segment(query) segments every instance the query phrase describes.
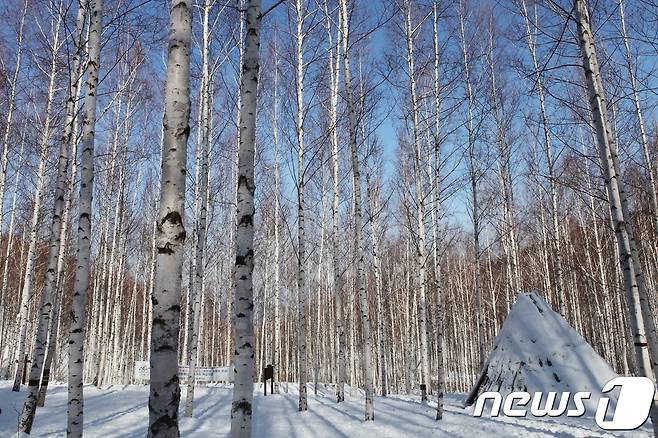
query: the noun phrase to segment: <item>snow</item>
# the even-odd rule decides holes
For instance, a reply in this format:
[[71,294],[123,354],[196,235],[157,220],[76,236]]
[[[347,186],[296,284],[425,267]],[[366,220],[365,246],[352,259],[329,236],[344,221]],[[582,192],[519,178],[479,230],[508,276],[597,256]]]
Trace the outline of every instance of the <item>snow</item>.
[[[290,393],[263,397],[261,385],[257,386],[255,395],[253,437],[409,437],[488,437],[492,436],[511,437],[563,437],[622,436],[601,431],[592,418],[486,418],[476,418],[468,411],[462,408],[464,394],[447,394],[445,418],[440,422],[435,422],[435,404],[422,405],[416,395],[392,395],[386,398],[375,397],[375,422],[363,422],[364,400],[361,391],[346,389],[346,402],[336,405],[332,389],[322,387],[317,396],[313,395],[313,386],[309,385],[309,411],[304,413],[297,412],[297,392],[294,385],[290,383]],[[131,385],[127,386],[111,386],[101,389],[91,386],[85,386],[85,408],[84,427],[86,437],[145,437],[148,420],[148,386]],[[233,388],[218,386],[198,386],[195,392],[195,418],[182,418],[184,403],[181,403],[181,435],[188,437],[227,437],[230,429],[230,408]],[[49,389],[45,407],[38,408],[32,436],[43,437],[65,437],[67,390],[65,384],[54,384]],[[11,391],[11,381],[0,381],[0,438],[15,435],[18,414],[26,392],[16,393]],[[636,437],[650,437],[650,432],[646,425],[643,429],[626,435]],[[186,391],[182,388],[183,400]]]
[[[503,397],[513,391],[524,391],[529,393],[554,391],[558,393],[584,391],[592,392],[591,398],[585,401],[586,409],[594,411],[602,394],[601,390],[606,383],[617,375],[608,364],[568,323],[562,316],[552,310],[548,304],[535,292],[519,294],[494,343],[494,347],[486,362],[486,379],[477,392],[492,391],[501,393]],[[616,401],[612,393],[612,405]]]

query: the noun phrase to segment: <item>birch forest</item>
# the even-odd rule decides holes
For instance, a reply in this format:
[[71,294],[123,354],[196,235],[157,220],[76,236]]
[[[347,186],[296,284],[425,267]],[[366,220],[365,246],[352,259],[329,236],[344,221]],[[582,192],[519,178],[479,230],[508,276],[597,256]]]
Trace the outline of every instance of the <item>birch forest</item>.
[[[68,388],[66,436],[81,437],[86,426],[85,388],[148,384],[148,437],[179,437],[179,422],[199,415],[195,372],[204,367],[232,367],[231,437],[250,436],[259,411],[253,401],[267,366],[272,364],[274,393],[285,394],[297,387],[294,411],[314,411],[318,392],[332,387],[332,402],[340,404],[360,393],[358,419],[377,422],[380,400],[392,394],[411,394],[423,404],[432,403],[432,420],[443,421],[445,394],[471,390],[519,293],[535,291],[621,376],[658,376],[658,6],[653,0],[0,0],[0,377],[21,394],[17,431],[29,435],[55,381]],[[137,379],[133,369],[138,361],[150,362],[150,382]],[[658,434],[657,395],[650,416]],[[179,365],[188,367],[188,378],[179,378]]]

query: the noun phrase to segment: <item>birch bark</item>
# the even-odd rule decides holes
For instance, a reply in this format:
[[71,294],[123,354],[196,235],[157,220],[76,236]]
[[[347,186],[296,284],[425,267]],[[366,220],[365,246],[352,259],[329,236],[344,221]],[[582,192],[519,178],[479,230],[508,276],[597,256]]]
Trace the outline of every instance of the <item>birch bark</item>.
[[52,106],[56,85],[60,30],[61,22],[61,14],[58,13],[53,25],[52,55],[49,73],[49,82],[46,101],[44,126],[41,135],[39,146],[39,159],[31,222],[30,237],[24,273],[24,277],[20,300],[19,314],[17,320],[19,333],[16,353],[17,366],[12,391],[19,391],[23,372],[24,357],[26,353],[27,334],[29,303],[33,293],[33,285],[34,267],[36,259],[37,243],[41,213],[41,208],[45,179],[45,174],[48,151],[48,144],[51,136],[52,112]]
[[384,313],[382,309],[382,297],[383,289],[381,260],[379,256],[379,228],[377,224],[377,217],[379,206],[372,193],[372,188],[369,173],[366,169],[366,194],[368,206],[370,213],[369,221],[370,225],[372,244],[373,270],[375,280],[377,315],[378,352],[379,360],[379,366],[381,394],[384,398],[387,394],[387,375],[386,356],[385,351],[386,347],[385,324]]
[[305,184],[304,115],[304,72],[305,68],[304,61],[304,12],[302,6],[302,0],[295,0],[296,20],[296,97],[297,105],[296,128],[298,155],[297,171],[298,223],[297,283],[298,305],[298,313],[299,317],[298,326],[299,382],[299,412],[308,410],[307,395],[307,361],[306,328],[306,298],[308,294],[308,274],[306,269],[305,205],[304,198]]
[[281,356],[280,352],[281,346],[280,310],[280,237],[279,233],[280,215],[280,199],[281,193],[280,162],[279,140],[278,121],[278,107],[279,103],[278,98],[278,56],[275,46],[274,61],[273,108],[272,110],[273,116],[272,120],[273,128],[274,157],[275,165],[275,180],[274,233],[275,246],[274,251],[274,333],[272,363],[274,368],[274,388],[275,394],[279,392]]
[[[591,29],[585,0],[574,0],[573,4],[578,28],[579,42],[583,63],[601,164],[603,168],[605,184],[610,204],[610,210],[619,252],[621,266],[624,279],[631,332],[634,344],[635,363],[638,374],[651,378],[655,382],[655,376],[652,367],[652,356],[655,352],[652,339],[648,339],[645,319],[654,317],[644,308],[642,293],[643,281],[641,267],[633,253],[635,236],[630,225],[626,203],[625,185],[619,170],[618,159],[607,111],[607,105],[594,42],[594,38]],[[653,423],[654,435],[658,435],[658,395],[654,395],[654,401],[650,415]]]
[[[28,392],[19,420],[18,430],[19,434],[30,434],[36,410],[38,394],[42,372],[47,353],[48,339],[48,334],[51,328],[51,319],[54,315],[52,311],[53,305],[53,295],[55,291],[57,270],[61,239],[62,219],[67,178],[68,162],[68,149],[70,144],[66,141],[61,141],[58,160],[55,194],[51,226],[50,231],[47,264],[37,325],[35,342],[32,354],[32,363],[29,375]],[[55,62],[57,58],[58,44],[57,36],[53,48],[53,61],[51,73],[51,82],[55,75]],[[49,137],[44,134],[42,146],[42,151],[46,150]],[[59,35],[60,14],[58,14],[56,35]],[[50,342],[57,342],[54,332]],[[49,134],[49,124],[45,127],[45,132]],[[52,97],[50,97],[49,108],[52,103]],[[73,120],[66,120],[70,124]]]
[[433,243],[434,279],[437,296],[437,313],[436,317],[437,329],[437,401],[436,420],[441,420],[443,416],[443,401],[445,388],[443,351],[444,301],[443,282],[438,250],[443,239],[439,223],[441,210],[441,150],[440,135],[441,131],[440,116],[441,103],[440,96],[440,77],[439,73],[440,59],[439,32],[438,24],[439,22],[438,5],[436,0],[432,3],[433,25],[434,73],[434,160],[433,208]]
[[482,296],[481,261],[480,234],[481,232],[478,182],[480,178],[480,173],[477,167],[474,120],[474,95],[472,86],[470,64],[471,60],[469,56],[465,30],[466,11],[461,0],[459,4],[459,11],[461,47],[467,103],[467,118],[466,122],[467,138],[468,171],[471,192],[473,231],[474,271],[474,283],[477,342],[477,358],[476,363],[479,368],[484,364],[484,320],[481,303]]
[[240,115],[240,135],[238,155],[237,211],[236,216],[237,227],[236,236],[235,283],[235,322],[234,345],[235,377],[231,418],[231,437],[251,437],[251,429],[254,369],[253,296],[254,238],[254,195],[255,191],[254,164],[256,133],[256,120],[260,58],[259,50],[260,41],[261,6],[259,0],[246,0],[246,30],[240,89],[241,100]]
[[153,307],[152,312],[151,350],[150,358],[149,437],[179,437],[178,418],[178,408],[180,397],[177,354],[178,348],[183,254],[186,232],[183,221],[186,178],[187,143],[189,135],[190,96],[189,89],[190,56],[192,17],[192,0],[177,0],[171,2],[171,27],[169,39],[165,97],[164,136],[159,214],[157,219],[155,285],[152,298]]
[[82,150],[81,160],[78,229],[76,260],[75,282],[70,315],[69,340],[69,347],[67,437],[81,437],[83,432],[83,389],[85,322],[91,263],[90,259],[91,245],[91,224],[94,172],[94,153],[97,93],[97,89],[100,66],[100,44],[102,29],[102,0],[94,0],[93,3],[80,3],[80,7],[91,6],[88,43],[89,57],[86,83],[85,112],[83,123]]
[[656,186],[657,181],[656,172],[654,168],[655,163],[651,160],[649,152],[649,140],[646,131],[643,113],[638,90],[632,55],[626,25],[623,0],[618,0],[622,34],[625,50],[626,65],[632,93],[634,106],[640,132],[640,141],[643,157],[649,178],[650,188],[651,202],[654,215],[654,225],[657,233],[658,231],[658,198]]
[[209,39],[209,28],[208,24],[211,5],[209,0],[204,0],[203,7],[202,67],[200,118],[202,122],[199,124],[200,132],[199,144],[197,146],[197,171],[199,175],[197,181],[195,205],[196,223],[196,249],[194,257],[193,270],[194,277],[190,285],[188,312],[188,355],[187,362],[189,367],[185,415],[192,418],[195,383],[199,329],[200,298],[204,282],[205,263],[204,254],[206,244],[208,169],[209,138],[210,96],[209,70],[208,63]]
[[[405,0],[405,32],[407,47],[407,61],[412,111],[414,158],[414,172],[416,203],[417,209],[416,216],[418,231],[418,239],[416,244],[418,273],[418,287],[420,303],[419,327],[420,335],[421,379],[420,383],[429,389],[429,358],[427,312],[427,269],[425,213],[425,198],[421,166],[421,159],[422,153],[421,149],[420,128],[414,53],[414,30],[411,21],[411,0]],[[427,401],[427,389],[422,394],[422,401]]]
[[361,316],[362,332],[363,375],[365,390],[365,421],[374,421],[374,397],[371,342],[369,312],[367,294],[365,286],[365,253],[362,230],[363,223],[362,198],[357,139],[357,123],[350,69],[349,18],[347,0],[340,0],[341,20],[341,35],[343,47],[343,73],[346,92],[349,130],[349,140],[354,188],[354,224],[355,230],[357,269],[355,286],[358,291]]
[[[18,174],[15,179],[12,195],[12,199],[8,232],[8,239],[5,252],[3,258],[3,270],[2,285],[0,289],[0,309],[2,318],[0,321],[3,329],[8,319],[7,314],[8,309],[4,301],[5,293],[8,289],[9,271],[10,262],[15,239],[14,232],[15,229],[16,207],[18,196],[19,185],[22,179],[21,174]],[[2,360],[3,364],[2,375],[8,380],[11,370],[11,363],[10,343],[4,335],[2,338]],[[18,159],[18,168],[20,169],[23,163],[24,157],[25,136],[24,133],[21,137],[19,154]],[[16,289],[20,290],[20,283]],[[7,333],[13,331],[8,328]]]
[[[324,2],[327,25],[326,26],[329,49],[330,96],[331,162],[333,188],[332,193],[332,249],[333,283],[335,303],[335,314],[338,343],[337,374],[337,385],[336,396],[338,404],[344,400],[344,387],[347,379],[346,356],[346,339],[343,312],[344,301],[343,292],[343,279],[340,264],[339,244],[340,240],[339,236],[340,216],[339,208],[340,192],[338,144],[338,131],[337,127],[338,119],[338,93],[340,70],[340,53],[341,45],[338,37],[334,43],[334,35],[332,29],[332,20],[330,16],[327,1]],[[338,14],[339,27],[341,22],[341,14]]]
[[564,287],[561,247],[559,229],[558,199],[555,172],[555,162],[551,134],[548,119],[548,114],[546,108],[543,81],[536,51],[536,41],[532,29],[533,25],[529,17],[526,0],[522,0],[521,5],[526,27],[526,36],[528,48],[532,59],[535,77],[537,91],[539,99],[544,139],[544,151],[546,156],[548,176],[550,192],[550,204],[551,226],[550,232],[554,261],[554,267],[555,283],[560,312],[562,316],[566,317],[566,294]]
[[16,44],[16,55],[15,68],[10,85],[7,109],[6,122],[2,144],[2,158],[0,162],[0,231],[4,222],[4,205],[9,158],[9,140],[12,128],[13,114],[15,109],[17,88],[21,70],[23,47],[23,34],[25,19],[27,13],[28,1],[24,1],[20,18]]

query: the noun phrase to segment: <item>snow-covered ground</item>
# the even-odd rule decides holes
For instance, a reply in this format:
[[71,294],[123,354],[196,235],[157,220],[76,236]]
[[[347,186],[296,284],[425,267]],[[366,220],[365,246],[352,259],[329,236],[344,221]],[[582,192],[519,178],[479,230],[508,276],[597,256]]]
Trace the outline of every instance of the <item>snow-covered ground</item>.
[[[304,413],[297,412],[297,391],[291,383],[289,393],[264,397],[259,384],[255,397],[253,437],[374,437],[378,438],[393,437],[506,437],[559,436],[564,437],[623,436],[600,430],[592,418],[574,419],[570,418],[532,419],[502,418],[476,418],[460,407],[464,394],[448,394],[445,417],[441,422],[434,421],[434,404],[420,405],[418,397],[394,395],[385,398],[377,397],[375,401],[375,422],[362,422],[364,403],[362,393],[354,390],[345,403],[335,404],[332,390],[324,390],[316,396],[309,385],[309,411]],[[148,419],[148,386],[116,386],[100,389],[90,386],[85,387],[85,437],[145,437]],[[230,427],[231,388],[215,386],[200,386],[196,392],[195,415],[193,419],[181,418],[181,436],[202,437],[227,437]],[[55,384],[49,391],[45,407],[38,409],[32,436],[43,437],[55,437],[66,436],[66,386]],[[12,393],[10,382],[4,381],[0,383],[0,436],[9,437],[15,432],[18,414],[24,400],[25,392]],[[626,434],[633,437],[650,437],[650,430],[646,424],[643,429]],[[182,388],[183,399],[186,391]]]

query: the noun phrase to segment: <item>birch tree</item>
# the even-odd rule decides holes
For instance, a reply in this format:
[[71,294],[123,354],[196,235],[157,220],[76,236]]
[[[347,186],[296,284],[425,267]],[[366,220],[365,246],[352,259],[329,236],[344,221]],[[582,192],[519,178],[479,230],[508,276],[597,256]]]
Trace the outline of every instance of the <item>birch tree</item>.
[[481,230],[480,220],[479,189],[478,184],[481,177],[477,162],[476,139],[474,116],[475,99],[471,74],[472,55],[469,53],[470,49],[466,33],[466,9],[463,0],[459,1],[459,25],[464,84],[466,95],[466,109],[467,113],[465,126],[467,131],[467,168],[471,200],[471,209],[473,228],[474,278],[477,348],[477,366],[481,367],[484,362],[484,317],[481,303],[482,299],[481,254],[480,238]]
[[533,28],[538,28],[537,24],[532,22],[528,13],[527,0],[521,0],[522,12],[526,28],[526,41],[531,57],[540,109],[544,144],[544,150],[547,167],[547,175],[550,193],[550,212],[551,224],[550,233],[554,262],[555,283],[560,312],[562,316],[566,317],[566,294],[564,287],[561,244],[560,240],[557,183],[555,172],[556,161],[554,156],[553,141],[549,123],[543,80],[537,54],[537,44]]
[[179,323],[181,300],[181,275],[183,259],[183,247],[186,235],[183,219],[185,197],[187,145],[189,134],[190,98],[189,83],[192,16],[192,5],[190,0],[178,0],[171,5],[171,27],[169,39],[165,97],[164,136],[159,211],[157,219],[155,284],[153,296],[150,366],[149,425],[148,437],[170,437],[179,435],[178,422],[178,407],[180,399],[177,352],[180,327]]
[[[0,230],[4,222],[4,204],[8,171],[10,146],[9,141],[12,130],[12,122],[16,104],[16,99],[18,83],[21,69],[24,43],[23,34],[25,19],[27,12],[28,2],[25,0],[21,13],[16,41],[16,64],[11,80],[9,93],[5,126],[2,143],[2,157],[0,163]],[[0,309],[0,323],[4,324],[7,315],[6,304],[2,301],[4,297],[7,287],[10,249],[13,245],[13,234],[14,212],[16,197],[16,190],[15,188],[12,203],[12,209],[10,215],[9,239],[3,266],[4,266],[0,302],[3,304]],[[15,392],[20,382],[15,379],[18,374],[18,368],[22,368],[21,360],[24,359],[17,354],[16,359],[17,366],[13,389]],[[22,164],[23,157],[24,137],[24,131],[21,137],[19,162]],[[4,351],[0,353],[4,360],[5,354]],[[16,185],[20,178],[16,177]],[[20,315],[19,317],[19,328],[20,326]]]
[[306,297],[308,293],[308,274],[306,270],[305,203],[304,199],[305,181],[305,168],[304,121],[304,77],[305,73],[304,56],[304,13],[301,0],[295,0],[296,22],[296,60],[295,64],[296,70],[295,76],[297,112],[296,118],[297,156],[297,171],[298,223],[297,232],[298,238],[297,261],[297,278],[298,312],[299,317],[297,338],[298,342],[299,366],[299,412],[308,410],[307,393],[307,361],[306,328]]
[[[339,207],[340,193],[338,140],[338,103],[340,67],[340,34],[335,39],[332,25],[333,21],[329,11],[327,0],[324,3],[326,19],[327,38],[329,51],[328,56],[329,64],[330,86],[330,128],[331,158],[332,192],[332,233],[331,238],[332,252],[333,282],[335,305],[335,314],[338,343],[338,354],[336,367],[337,381],[336,398],[338,403],[344,401],[344,388],[347,378],[346,357],[346,341],[343,312],[343,280],[340,263],[339,245],[340,239],[339,235],[340,217]],[[338,26],[341,25],[342,14],[338,13]]]
[[279,88],[279,76],[278,55],[275,47],[274,54],[273,106],[272,111],[273,137],[275,177],[274,222],[273,226],[274,230],[274,302],[274,333],[272,362],[274,369],[274,389],[277,394],[279,390],[281,358],[281,337],[280,304],[280,269],[281,263],[280,236],[279,229],[281,204],[280,206],[281,190],[279,136],[278,116],[279,102],[278,96]]
[[363,219],[361,181],[357,139],[357,121],[350,68],[349,19],[347,0],[340,0],[341,26],[341,34],[343,49],[343,75],[346,94],[346,99],[348,115],[349,141],[354,189],[354,226],[355,234],[357,267],[355,286],[358,291],[361,316],[362,333],[363,375],[365,390],[365,421],[374,421],[374,393],[372,365],[373,367],[370,333],[370,324],[368,302],[365,281],[365,251],[362,231]]
[[37,241],[41,216],[42,200],[45,182],[45,173],[48,154],[48,145],[52,131],[53,115],[53,103],[55,91],[57,74],[58,55],[60,47],[60,28],[62,19],[60,11],[54,11],[53,26],[53,36],[51,48],[51,59],[48,77],[48,89],[46,97],[44,124],[39,144],[39,160],[32,212],[29,244],[27,252],[27,259],[25,264],[23,285],[20,297],[20,306],[17,320],[18,338],[18,347],[16,351],[17,366],[12,391],[19,391],[26,352],[29,302],[33,294],[34,272],[37,253]]
[[0,225],[4,223],[4,205],[9,158],[9,140],[12,129],[12,125],[13,117],[16,106],[16,100],[18,81],[21,73],[21,69],[24,43],[23,38],[25,19],[28,7],[28,1],[24,0],[19,22],[16,44],[16,62],[14,71],[11,79],[7,107],[5,126],[2,143],[2,157],[0,163]]
[[85,111],[83,123],[82,152],[81,160],[77,247],[76,252],[76,265],[74,289],[70,315],[69,346],[67,435],[71,437],[81,437],[83,432],[83,388],[85,321],[91,264],[91,225],[94,170],[94,153],[97,95],[97,90],[100,67],[100,42],[102,30],[102,0],[95,0],[90,4],[86,2],[78,4],[83,11],[90,5],[90,21],[88,49],[89,53],[86,82]]
[[646,130],[643,112],[639,93],[632,54],[627,31],[623,0],[618,0],[621,28],[625,51],[625,57],[628,79],[630,83],[634,108],[639,130],[639,138],[642,151],[642,155],[649,179],[649,191],[654,217],[654,224],[657,233],[658,231],[658,197],[656,185],[658,181],[656,174],[655,166],[650,157],[650,150],[649,139]]
[[434,136],[433,152],[434,156],[433,183],[433,204],[432,209],[433,243],[434,279],[437,298],[436,330],[437,334],[436,340],[437,346],[437,401],[436,420],[441,420],[443,416],[444,378],[444,366],[443,333],[445,309],[441,267],[439,259],[439,246],[443,239],[439,224],[441,209],[441,145],[440,141],[441,129],[440,115],[441,111],[440,79],[439,69],[440,65],[439,24],[438,2],[434,0],[432,4],[432,19],[434,62],[434,96]]
[[[36,337],[33,352],[33,357],[28,386],[28,392],[19,421],[18,433],[30,434],[36,410],[39,386],[44,363],[46,358],[48,339],[48,333],[51,326],[51,321],[53,305],[53,294],[56,288],[59,255],[61,248],[61,240],[62,219],[67,179],[69,142],[61,140],[57,169],[57,175],[52,220],[50,231],[48,258],[36,332]],[[98,26],[93,28],[100,39],[101,3],[94,5],[93,15],[95,20],[99,21]],[[73,115],[71,106],[67,122],[71,125]],[[80,27],[85,20],[82,14],[78,14]],[[52,335],[51,342],[56,342],[56,338]],[[92,92],[95,92],[95,86]]]
[[372,193],[374,191],[370,179],[370,173],[367,168],[368,165],[366,161],[366,190],[367,206],[370,213],[368,221],[370,225],[373,265],[373,270],[376,293],[376,304],[378,319],[377,327],[378,347],[379,371],[379,377],[381,389],[381,394],[384,398],[387,394],[387,382],[386,345],[386,338],[383,308],[382,305],[383,286],[380,253],[380,243],[378,222],[379,208],[378,201],[375,199],[377,195]]
[[429,358],[427,312],[427,267],[425,213],[425,194],[423,188],[423,180],[421,166],[423,152],[421,147],[419,112],[414,53],[414,34],[417,28],[412,28],[412,21],[411,0],[405,0],[405,31],[407,50],[407,64],[409,79],[409,91],[411,100],[414,164],[414,174],[416,202],[417,238],[416,244],[418,273],[418,287],[420,303],[419,327],[420,335],[421,377],[421,388],[426,388],[422,392],[422,400],[427,402],[427,391],[429,379]]
[[510,307],[510,297],[514,297],[520,290],[517,251],[518,245],[514,214],[514,196],[512,182],[511,160],[512,152],[508,133],[510,122],[510,113],[505,106],[505,90],[500,88],[497,76],[495,57],[495,37],[494,18],[493,11],[489,18],[489,41],[487,55],[487,62],[489,71],[491,88],[490,97],[495,126],[495,136],[498,152],[497,163],[503,201],[502,210],[501,238],[506,260],[507,291],[505,295],[506,305],[508,312]]
[[204,254],[206,243],[208,170],[210,107],[210,84],[208,58],[209,46],[209,17],[211,6],[209,0],[204,0],[203,8],[202,65],[202,73],[200,99],[200,119],[199,128],[200,134],[197,146],[197,168],[195,210],[196,225],[195,223],[196,247],[192,268],[194,278],[190,283],[188,303],[188,338],[187,361],[189,367],[185,415],[192,418],[195,383],[200,315],[204,282],[205,261]]
[[235,267],[235,322],[234,345],[235,377],[231,415],[231,437],[251,437],[251,431],[254,370],[253,295],[254,244],[254,195],[255,191],[254,164],[256,133],[256,120],[260,58],[260,35],[261,9],[259,0],[245,0],[246,9],[245,20],[246,29],[240,89],[241,100],[240,115],[240,138],[238,154],[238,163],[236,252]]
[[[654,317],[643,308],[642,300],[647,298],[642,296],[643,276],[640,265],[636,262],[637,258],[632,255],[635,237],[630,225],[626,203],[626,193],[625,184],[619,171],[617,152],[608,115],[607,103],[586,4],[584,0],[574,0],[573,4],[579,39],[580,49],[589,97],[589,104],[592,115],[600,159],[603,171],[613,225],[617,242],[626,291],[626,295],[636,368],[639,374],[656,381],[652,365],[655,361],[654,357],[656,345],[647,336],[647,326]],[[658,396],[654,395],[650,416],[653,424],[654,435],[658,435]]]
[[[77,175],[77,140],[75,135],[78,127],[78,119],[76,115],[78,108],[78,97],[81,80],[82,66],[81,60],[83,47],[82,36],[84,30],[87,12],[87,1],[83,0],[78,3],[74,40],[74,53],[71,67],[63,132],[60,141],[60,160],[66,160],[59,162],[60,166],[68,166],[69,149],[72,160],[71,176],[67,178],[66,169],[62,169],[66,180],[61,183],[67,185],[64,202],[58,243],[59,247],[57,259],[55,282],[55,295],[64,295],[64,266],[66,254],[68,231],[68,224],[71,207],[71,203]],[[54,355],[57,341],[58,328],[61,322],[60,309],[64,297],[57,297],[55,307],[57,311],[53,313],[50,332],[50,338],[38,400],[38,407],[44,406],[50,372],[51,362]]]

